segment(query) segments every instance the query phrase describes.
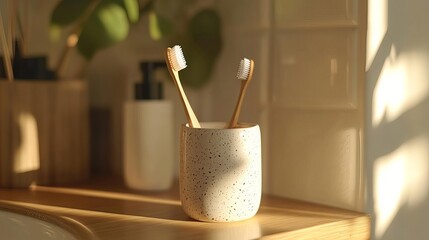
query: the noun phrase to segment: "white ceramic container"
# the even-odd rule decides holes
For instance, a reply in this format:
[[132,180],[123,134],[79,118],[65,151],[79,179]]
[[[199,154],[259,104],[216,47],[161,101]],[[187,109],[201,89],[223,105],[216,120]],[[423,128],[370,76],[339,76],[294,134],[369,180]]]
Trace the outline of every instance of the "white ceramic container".
[[164,100],[146,100],[142,101],[133,101],[127,102],[124,106],[124,177],[126,185],[130,188],[137,190],[166,190],[170,188],[173,182],[174,176],[174,148],[173,107],[171,102]]
[[180,195],[182,207],[187,215],[197,220],[211,222],[228,222],[244,220],[250,218],[255,215],[259,208],[261,196],[262,179],[261,174],[261,137],[259,125],[254,124],[241,124],[239,128],[225,129],[226,123],[201,123],[202,128],[191,128],[185,125],[181,126],[180,190]]

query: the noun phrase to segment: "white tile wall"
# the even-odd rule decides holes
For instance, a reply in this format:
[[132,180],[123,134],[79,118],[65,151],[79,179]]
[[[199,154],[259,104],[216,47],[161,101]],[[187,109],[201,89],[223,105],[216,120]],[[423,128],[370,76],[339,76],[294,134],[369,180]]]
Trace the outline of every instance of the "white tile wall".
[[363,119],[363,67],[361,43],[364,32],[359,10],[364,8],[364,2],[355,0],[331,0],[327,1],[307,0],[273,0],[274,17],[271,30],[272,42],[272,77],[269,90],[270,99],[269,132],[268,190],[273,194],[352,209],[362,209],[362,165],[361,150]]
[[318,0],[273,0],[275,25],[281,28],[312,26],[322,26],[352,24],[357,21],[358,5],[358,0],[326,0],[322,1]]
[[359,119],[356,112],[344,111],[320,111],[298,110],[287,110],[280,108],[274,108],[270,117],[270,147],[269,174],[270,191],[274,193],[289,197],[298,198],[310,201],[347,208],[355,208],[358,197],[360,167],[358,162],[360,144],[359,127]]
[[222,22],[224,23],[223,27],[227,30],[240,31],[253,31],[262,29],[266,29],[270,27],[270,13],[271,1],[249,0],[218,0],[217,5],[219,9],[221,14]]
[[273,66],[274,72],[272,98],[275,105],[298,108],[317,108],[321,107],[328,108],[356,108],[357,77],[356,72],[356,58],[357,31],[354,29],[336,29],[322,30],[318,29],[316,30],[297,30],[282,32],[276,34],[275,41],[275,49]]
[[224,81],[235,74],[238,59],[243,55],[253,57],[256,62],[255,76],[246,100],[242,119],[250,119],[262,123],[264,155],[264,190],[269,193],[352,209],[359,209],[362,205],[362,174],[361,144],[363,120],[362,113],[362,93],[363,88],[360,51],[362,28],[360,24],[359,10],[363,6],[363,1],[353,0],[331,0],[327,1],[309,0],[233,1],[218,1],[224,23],[225,37],[225,46],[214,79],[214,90],[220,94],[214,97],[215,106],[213,110],[220,116],[223,107],[230,106],[235,99],[238,83]]

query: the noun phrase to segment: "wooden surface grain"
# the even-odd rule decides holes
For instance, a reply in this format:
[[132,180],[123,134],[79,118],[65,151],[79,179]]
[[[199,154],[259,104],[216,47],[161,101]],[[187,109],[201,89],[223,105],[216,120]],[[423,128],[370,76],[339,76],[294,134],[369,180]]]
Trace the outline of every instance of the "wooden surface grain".
[[33,186],[28,189],[0,189],[0,209],[2,204],[22,207],[51,215],[62,221],[72,221],[76,232],[85,231],[96,239],[255,239],[259,238],[268,239],[369,239],[370,225],[370,217],[365,214],[298,201],[270,196],[264,196],[260,209],[256,216],[248,220],[232,223],[209,223],[199,222],[187,217],[181,208],[179,199],[177,183],[169,192],[149,192],[133,191],[126,188],[121,181],[109,179],[100,179],[83,185],[64,187],[55,187]]

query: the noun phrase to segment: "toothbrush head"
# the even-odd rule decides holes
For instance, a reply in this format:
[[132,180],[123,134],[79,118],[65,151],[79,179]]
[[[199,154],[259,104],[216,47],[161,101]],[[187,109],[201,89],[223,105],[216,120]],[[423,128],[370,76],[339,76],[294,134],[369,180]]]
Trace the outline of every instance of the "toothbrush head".
[[168,53],[168,57],[173,69],[178,72],[179,71],[187,67],[186,62],[181,46],[177,45],[173,46]]
[[249,79],[248,78],[250,73],[251,61],[249,59],[245,58],[243,58],[240,62],[237,74],[237,78],[243,80]]

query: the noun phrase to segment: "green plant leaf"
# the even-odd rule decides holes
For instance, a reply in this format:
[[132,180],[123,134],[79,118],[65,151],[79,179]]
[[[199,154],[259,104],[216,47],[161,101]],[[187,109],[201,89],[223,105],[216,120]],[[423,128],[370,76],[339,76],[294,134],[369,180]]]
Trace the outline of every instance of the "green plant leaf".
[[128,18],[131,23],[136,23],[139,19],[139,5],[138,0],[110,0],[113,1],[118,2],[125,10],[127,14]]
[[219,35],[221,29],[220,26],[220,20],[219,16],[215,10],[211,9],[203,9],[194,15],[191,20],[189,26],[190,32],[194,38],[207,38],[220,36]]
[[84,12],[89,6],[91,1],[89,0],[63,0],[58,3],[54,9],[51,16],[49,31],[49,35],[50,39],[57,42],[60,38],[63,27],[71,24],[81,17]]
[[207,52],[206,49],[201,48],[191,42],[182,45],[185,57],[187,64],[187,68],[180,71],[181,76],[181,80],[183,84],[194,88],[199,88],[205,85],[210,79],[213,69],[215,61],[215,57]]
[[62,28],[58,25],[53,24],[55,25],[50,25],[49,30],[49,35],[50,39],[54,41],[58,41],[61,37]]
[[172,28],[171,24],[168,19],[165,18],[160,15],[155,13],[155,11],[150,11],[149,14],[149,31],[151,38],[155,40],[159,40],[165,37],[170,34]]
[[220,51],[222,46],[221,35],[221,25],[220,18],[216,11],[212,9],[204,9],[196,14],[190,21],[189,26],[189,34],[194,42],[204,49],[210,54],[214,56],[214,57],[218,55]]
[[185,85],[196,88],[202,87],[205,83],[209,81],[216,61],[216,59],[219,54],[222,47],[221,34],[221,26],[218,14],[213,9],[204,9],[192,17],[189,23],[187,38],[181,41],[185,57],[188,67],[181,71],[182,81]]
[[68,25],[76,21],[84,12],[91,2],[91,0],[62,0],[57,4],[52,13],[51,18],[51,25],[54,25],[63,27]]
[[125,39],[127,37],[129,30],[129,24],[126,12],[119,4],[112,1],[104,1],[99,4],[83,27],[77,46],[78,50],[82,53],[83,56],[89,59],[99,50],[110,46]]

